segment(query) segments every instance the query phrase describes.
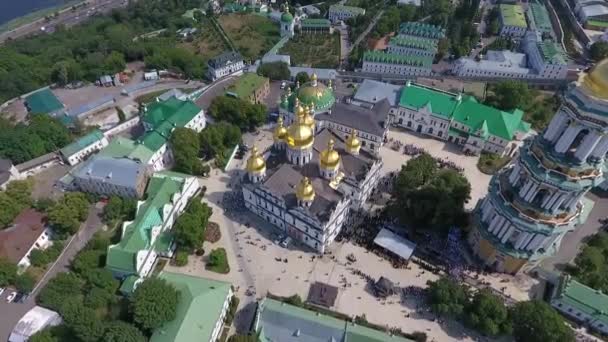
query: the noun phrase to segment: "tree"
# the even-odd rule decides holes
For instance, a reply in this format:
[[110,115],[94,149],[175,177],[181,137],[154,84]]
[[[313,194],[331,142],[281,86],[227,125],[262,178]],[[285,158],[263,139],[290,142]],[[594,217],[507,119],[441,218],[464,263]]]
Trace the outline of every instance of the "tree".
[[67,298],[77,298],[81,295],[81,291],[84,285],[84,282],[72,272],[62,272],[57,275],[48,282],[48,283],[40,292],[37,299],[37,304],[55,311],[59,311]]
[[0,287],[5,287],[13,283],[17,275],[17,266],[6,259],[0,257]]
[[188,128],[176,128],[172,133],[170,139],[170,145],[173,152],[175,163],[174,170],[180,172],[192,175],[201,175],[201,163],[198,157],[200,150],[200,141],[197,132]]
[[520,81],[508,80],[496,84],[492,89],[492,94],[487,97],[486,103],[500,109],[509,111],[518,108],[524,110],[528,109],[534,100],[531,92],[526,83]]
[[289,65],[284,62],[272,62],[270,63],[264,63],[257,69],[257,73],[262,76],[267,77],[271,80],[289,80],[290,76]]
[[604,292],[608,290],[608,263],[607,259],[608,253],[608,233],[604,232],[600,232],[592,236],[576,257],[574,261],[574,266],[567,268],[567,271],[573,275],[577,280],[586,285]]
[[88,291],[85,296],[84,301],[85,306],[93,309],[97,309],[106,307],[114,298],[112,294],[105,290],[97,287],[93,287]]
[[36,280],[30,273],[26,272],[24,272],[16,277],[13,285],[14,285],[17,290],[23,293],[29,293],[32,291],[36,284]]
[[122,198],[118,196],[111,196],[108,202],[105,206],[103,210],[102,216],[105,223],[113,222],[119,219],[122,215],[123,205]]
[[89,203],[84,193],[76,192],[72,192],[66,194],[61,201],[57,202],[54,206],[50,208],[48,214],[49,222],[58,234],[62,235],[68,235],[76,233],[80,227],[80,223],[86,219],[88,214]]
[[552,308],[547,304],[537,300],[516,303],[510,312],[513,326],[513,336],[517,342],[534,342],[539,341],[568,342],[575,341],[573,332],[565,323],[562,317]]
[[225,96],[219,96],[214,98],[209,108],[210,115],[215,119],[219,121],[225,121],[233,124],[237,126],[242,130],[252,130],[261,125],[266,120],[266,107],[261,104],[252,104],[246,100]]
[[84,274],[87,272],[102,266],[103,259],[105,258],[105,251],[101,250],[85,250],[78,253],[71,264],[71,268],[78,274]]
[[217,157],[218,154],[223,153],[226,149],[231,148],[240,142],[241,138],[241,130],[235,125],[225,122],[220,122],[215,124],[207,126],[200,134],[200,147],[203,155],[208,158],[212,158]]
[[144,342],[147,340],[141,331],[136,327],[130,324],[123,321],[114,321],[107,324],[105,330],[103,337],[103,342]]
[[511,333],[511,323],[508,311],[503,300],[488,289],[482,289],[475,293],[471,302],[466,309],[466,322],[472,327],[483,334],[494,336]]
[[163,279],[157,278],[148,278],[138,286],[133,294],[131,302],[131,311],[133,315],[133,321],[143,329],[147,331],[150,331],[160,327],[165,323],[174,319],[176,315],[176,311],[179,298],[179,292],[171,285]]
[[305,83],[310,81],[310,78],[307,72],[303,71],[298,73],[297,72],[295,79],[297,83],[298,81],[301,85]]
[[228,338],[228,342],[256,342],[259,340],[257,336],[255,335],[233,335]]
[[61,342],[58,338],[53,335],[51,330],[50,328],[46,328],[37,332],[28,339],[28,341],[33,342]]
[[79,301],[72,298],[62,306],[61,314],[67,326],[73,331],[74,335],[84,342],[97,342],[102,336],[104,332],[104,327],[102,321],[97,316],[95,312],[92,308],[86,307]]
[[608,57],[608,42],[602,41],[598,41],[594,43],[591,46],[589,50],[589,54],[591,58],[592,59],[597,62]]
[[439,315],[455,318],[459,318],[464,312],[468,302],[469,292],[466,287],[458,283],[454,280],[446,277],[443,277],[438,280],[433,282],[427,282],[428,288],[427,300],[433,312]]
[[204,235],[208,220],[212,213],[212,209],[205,203],[201,203],[200,197],[196,197],[191,200],[186,210],[177,220],[173,229],[176,241],[178,245],[182,249],[189,252],[202,247],[204,240]]
[[186,266],[188,263],[188,252],[182,250],[178,250],[175,255],[175,265],[181,267]]

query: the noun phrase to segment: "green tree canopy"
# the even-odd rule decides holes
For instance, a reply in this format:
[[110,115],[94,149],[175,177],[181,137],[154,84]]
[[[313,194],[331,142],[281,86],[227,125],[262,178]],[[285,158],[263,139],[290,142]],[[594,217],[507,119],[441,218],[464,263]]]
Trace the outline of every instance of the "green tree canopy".
[[175,162],[174,170],[180,172],[192,175],[200,175],[202,166],[200,161],[198,158],[200,151],[200,140],[197,132],[188,128],[176,128],[172,133],[170,139],[170,144],[173,154]]
[[273,62],[269,63],[265,63],[259,66],[257,70],[257,73],[262,76],[267,77],[272,80],[289,80],[290,76],[289,65],[284,62]]
[[458,318],[464,313],[468,303],[468,299],[470,295],[466,287],[458,283],[454,280],[446,277],[443,277],[438,280],[433,282],[427,282],[428,287],[427,301],[431,308],[436,314],[449,317]]
[[571,342],[575,341],[574,334],[572,330],[566,325],[562,317],[552,308],[547,304],[541,301],[533,300],[534,301],[518,302],[510,311],[513,323],[513,336],[517,342],[534,342],[541,341],[564,342]]
[[577,280],[593,288],[604,292],[608,291],[608,233],[604,232],[600,232],[591,237],[578,254],[574,261],[574,266],[567,268],[568,272],[572,274]]
[[511,333],[511,323],[508,311],[502,298],[494,294],[488,289],[483,289],[476,292],[466,311],[466,316],[465,321],[476,330],[486,335],[494,336]]
[[74,334],[77,337],[84,342],[98,342],[102,336],[104,331],[104,325],[92,308],[86,307],[80,301],[70,299],[62,307],[61,314],[66,324]]
[[49,222],[58,234],[62,235],[69,235],[77,232],[82,222],[87,218],[89,205],[88,201],[85,194],[78,192],[72,192],[66,194],[61,201],[58,202],[49,209],[48,214]]
[[203,155],[208,158],[213,158],[222,153],[227,149],[233,147],[241,141],[241,130],[235,125],[225,122],[221,122],[207,126],[200,134],[200,147]]
[[85,282],[72,272],[63,272],[58,274],[47,283],[47,284],[40,292],[37,299],[37,304],[55,311],[59,311],[64,303],[66,298],[79,298]]
[[533,102],[534,98],[526,83],[520,81],[508,80],[499,83],[493,86],[490,93],[487,98],[486,103],[500,109],[509,111],[518,108],[524,110],[528,109]]
[[17,275],[17,266],[13,263],[6,259],[0,257],[0,287],[5,287],[13,283]]
[[147,341],[147,340],[141,331],[135,326],[125,322],[121,321],[114,321],[107,324],[105,330],[103,337],[103,342],[143,342]]
[[44,329],[39,331],[30,337],[28,341],[33,342],[61,342],[57,337],[53,335],[51,330],[50,328],[46,328]]
[[302,71],[302,72],[297,73],[295,78],[296,82],[298,82],[302,85],[310,81],[310,78],[307,72],[306,71]]
[[29,293],[32,291],[36,284],[36,280],[30,273],[26,272],[24,272],[16,277],[13,285],[14,285],[17,290],[24,293]]
[[233,124],[240,128],[243,131],[250,131],[263,124],[266,119],[266,114],[267,110],[265,106],[261,104],[252,104],[246,100],[225,96],[219,96],[214,98],[209,108],[210,115],[217,121],[225,121]]
[[597,41],[590,46],[589,52],[590,58],[597,62],[598,62],[607,57],[608,57],[608,42],[602,41]]
[[146,331],[151,331],[162,326],[165,323],[174,319],[176,315],[176,311],[179,298],[179,292],[171,285],[162,279],[152,277],[145,280],[138,286],[132,296],[131,303],[131,311],[133,315],[133,319],[136,324]]
[[190,202],[186,210],[177,220],[173,229],[176,241],[180,248],[190,252],[194,250],[202,247],[204,239],[204,235],[208,220],[212,213],[212,209],[205,203],[201,203],[201,199],[199,197],[195,197]]

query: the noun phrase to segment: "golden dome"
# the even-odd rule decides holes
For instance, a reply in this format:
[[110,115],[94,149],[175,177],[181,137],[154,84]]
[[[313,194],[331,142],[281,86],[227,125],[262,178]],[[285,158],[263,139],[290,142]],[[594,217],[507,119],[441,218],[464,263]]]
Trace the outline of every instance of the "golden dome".
[[307,111],[306,114],[304,114],[303,120],[304,124],[308,126],[314,131],[315,124],[315,120],[309,113],[309,111]]
[[311,77],[311,81],[317,81],[317,77],[318,78],[316,73],[313,73]]
[[296,120],[293,124],[289,126],[288,130],[287,141],[289,147],[294,148],[303,149],[307,148],[311,146],[314,140],[314,135],[313,131],[309,126],[304,123],[304,115],[302,111],[300,111]]
[[284,122],[282,117],[279,117],[277,121],[277,125],[274,131],[273,136],[274,140],[277,141],[285,139],[287,135],[288,134],[287,129],[283,124]]
[[345,143],[347,148],[350,151],[348,152],[358,150],[361,146],[361,142],[357,137],[357,130],[352,130],[351,134],[348,138]]
[[593,69],[588,73],[584,75],[582,83],[585,88],[591,92],[590,96],[591,95],[603,99],[608,99],[608,59],[604,59],[593,67]]
[[256,146],[255,148],[255,145],[252,149],[251,156],[248,158],[246,166],[248,172],[255,173],[260,173],[265,171],[266,167],[265,161],[259,152]]
[[315,197],[315,192],[311,182],[309,178],[307,177],[303,177],[296,187],[296,196],[299,200],[304,201],[313,201]]
[[340,156],[338,152],[334,149],[335,141],[331,138],[328,143],[327,149],[321,152],[320,157],[320,163],[323,168],[334,169],[339,165],[340,160]]

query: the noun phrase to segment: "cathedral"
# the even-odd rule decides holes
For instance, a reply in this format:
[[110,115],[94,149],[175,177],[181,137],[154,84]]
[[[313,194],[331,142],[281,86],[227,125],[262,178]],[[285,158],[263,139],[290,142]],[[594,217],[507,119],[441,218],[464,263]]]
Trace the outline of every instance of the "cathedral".
[[[314,106],[306,103],[300,103],[298,97],[292,97],[288,107],[290,124],[286,126],[281,116],[273,132],[273,146],[263,153],[254,147],[246,163],[246,174],[243,184],[242,192],[246,207],[251,211],[274,225],[278,230],[320,253],[324,253],[326,249],[334,240],[348,219],[351,210],[361,207],[368,198],[379,180],[382,161],[378,156],[361,149],[362,142],[358,139],[356,129],[350,129],[346,137],[338,135],[327,129],[316,127]],[[318,102],[322,107],[334,105],[333,94],[333,98]],[[310,95],[316,100],[322,100],[324,93]]]

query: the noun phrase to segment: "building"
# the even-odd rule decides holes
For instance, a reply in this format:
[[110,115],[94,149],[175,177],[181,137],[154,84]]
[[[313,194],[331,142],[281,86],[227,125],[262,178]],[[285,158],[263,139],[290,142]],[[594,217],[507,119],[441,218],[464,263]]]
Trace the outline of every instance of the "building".
[[400,24],[398,35],[424,38],[433,39],[439,40],[445,37],[445,30],[439,26],[434,25],[425,23],[415,22],[406,22]]
[[575,0],[574,12],[583,26],[588,29],[605,30],[608,26],[608,5],[605,1],[591,0]]
[[18,169],[13,165],[12,161],[5,159],[0,158],[0,189],[5,190],[8,183],[14,180],[21,179],[22,177]]
[[552,24],[550,19],[549,14],[546,8],[542,3],[533,1],[529,3],[526,13],[529,25],[529,29],[533,31],[538,31],[548,38],[554,36]]
[[166,168],[173,163],[173,159],[171,149],[168,144],[172,132],[175,128],[182,127],[189,128],[197,132],[202,131],[206,125],[206,119],[203,110],[191,101],[187,100],[183,101],[175,97],[171,97],[163,102],[159,98],[154,102],[144,107],[141,120],[146,133],[138,140],[153,153],[148,162],[152,167],[154,171],[158,171]]
[[152,70],[148,72],[144,72],[144,80],[147,81],[153,81],[161,79],[159,73],[155,70]]
[[365,9],[358,7],[335,4],[330,6],[328,14],[328,18],[332,23],[336,23],[340,21],[345,21],[356,16],[365,15]]
[[366,51],[363,56],[362,72],[366,72],[380,74],[389,74],[405,76],[430,76],[432,72],[432,66],[433,58],[424,56],[402,55],[379,51]]
[[568,275],[563,275],[550,301],[551,306],[562,314],[575,321],[593,330],[602,334],[608,334],[608,296],[600,291],[589,287],[573,279]]
[[337,75],[337,69],[320,68],[302,67],[297,67],[289,66],[290,74],[290,80],[295,82],[297,74],[301,72],[306,72],[309,76],[316,75],[319,81],[323,81],[328,82],[335,80]]
[[238,52],[234,51],[229,51],[221,54],[213,58],[208,61],[208,74],[212,81],[214,81],[223,77],[237,73],[240,73],[245,67],[242,56]]
[[288,304],[271,298],[264,298],[258,304],[254,321],[253,331],[259,336],[259,341],[264,342],[280,341],[285,342],[298,342],[302,341],[311,342],[346,341],[389,342],[412,342],[414,341],[394,334],[389,334],[383,331],[373,329],[353,322]]
[[518,140],[522,140],[530,128],[530,124],[522,120],[523,112],[517,109],[512,112],[505,112],[478,102],[474,97],[451,93],[436,89],[415,84],[408,82],[401,92],[397,112],[391,121],[395,125],[442,140],[446,140],[461,146],[464,152],[479,153],[483,151],[503,155],[512,155],[517,150]]
[[289,123],[295,119],[295,109],[300,105],[307,106],[313,110],[315,114],[329,111],[336,101],[332,86],[332,82],[330,78],[327,85],[318,80],[317,74],[313,73],[311,77],[311,81],[301,85],[297,83],[293,93],[290,87],[287,87],[287,93],[282,95],[280,104],[279,105],[279,112],[286,120]]
[[59,325],[63,322],[60,316],[57,312],[38,306],[34,306],[20,319],[13,329],[8,339],[8,342],[24,342],[29,340],[31,336],[44,329]]
[[208,342],[218,341],[223,329],[224,323],[233,295],[232,287],[229,283],[187,275],[162,271],[158,277],[165,280],[179,291],[180,295],[175,318],[154,331],[149,342],[189,342],[193,341]]
[[526,19],[522,7],[518,4],[500,4],[499,7],[500,16],[499,14],[500,26],[500,36],[506,37],[519,38],[523,37],[528,27],[527,26]]
[[34,92],[29,95],[25,97],[24,103],[27,109],[29,114],[45,114],[52,115],[60,113],[64,108],[64,106],[58,98],[54,95],[50,89],[47,88],[42,90]]
[[293,16],[289,11],[288,3],[285,3],[284,9],[281,15],[280,20],[280,33],[281,37],[286,37],[290,38],[294,36],[295,32],[295,20]]
[[389,42],[387,52],[392,54],[420,56],[434,58],[437,52],[438,41],[434,39],[415,37],[403,35],[392,36]]
[[51,238],[52,232],[47,225],[47,219],[45,215],[32,209],[25,209],[15,218],[11,226],[4,229],[0,230],[0,258],[3,258],[17,265],[20,269],[24,269],[30,266],[30,262],[29,257],[32,250],[37,249],[43,250],[49,247],[52,243]]
[[172,257],[175,248],[171,231],[172,226],[183,211],[191,198],[197,194],[200,186],[196,177],[170,172],[161,172],[153,175],[147,187],[145,199],[138,202],[135,220],[123,223],[121,239],[119,243],[109,246],[106,263],[106,268],[110,270],[116,278],[125,279],[130,276],[141,278],[146,277],[151,271],[158,256]]
[[148,165],[133,159],[123,158],[114,158],[98,154],[88,159],[86,162],[79,165],[71,171],[73,186],[81,191],[109,197],[113,195],[131,198],[142,198],[151,171]]
[[544,41],[540,40],[534,32],[527,33],[523,42],[523,47],[527,57],[529,68],[533,70],[535,76],[544,79],[566,79],[568,68],[567,58],[565,52],[562,50],[561,45],[553,41],[547,40]]
[[301,33],[322,34],[333,34],[333,28],[331,25],[331,21],[327,19],[302,19],[299,23],[299,28]]
[[513,273],[532,268],[545,258],[554,254],[559,248],[563,237],[585,221],[594,203],[583,197],[590,189],[602,183],[605,166],[604,162],[608,146],[608,138],[605,134],[608,127],[608,60],[597,64],[591,73],[583,74],[578,81],[570,84],[563,98],[562,104],[544,132],[533,139],[526,140],[516,160],[496,174],[491,180],[488,195],[477,204],[474,219],[474,227],[469,236],[469,242],[473,251],[486,265],[500,272]]
[[269,79],[258,75],[254,73],[246,73],[227,89],[227,95],[242,99],[250,102],[254,104],[266,103],[264,101],[269,94],[270,89],[269,84]]
[[83,161],[90,155],[99,151],[109,144],[108,140],[100,130],[96,129],[63,148],[59,151],[62,157],[67,164],[73,166]]
[[404,5],[412,5],[420,8],[422,0],[397,0],[397,5],[403,6]]
[[314,135],[315,126],[319,123],[299,104],[296,108],[297,119],[288,127],[283,126],[283,121],[280,117],[274,132],[274,144],[270,151],[264,156],[254,148],[246,163],[247,174],[242,190],[245,206],[251,211],[269,222],[282,232],[305,245],[321,253],[331,244],[349,218],[350,209],[360,207],[367,199],[375,187],[380,176],[381,159],[361,149],[361,142],[357,137],[357,132],[353,129],[346,140],[324,128]]
[[359,105],[367,106],[375,104],[385,99],[389,102],[391,109],[397,106],[399,97],[403,86],[367,79],[365,79],[358,87],[351,101],[351,103]]

